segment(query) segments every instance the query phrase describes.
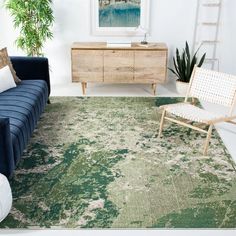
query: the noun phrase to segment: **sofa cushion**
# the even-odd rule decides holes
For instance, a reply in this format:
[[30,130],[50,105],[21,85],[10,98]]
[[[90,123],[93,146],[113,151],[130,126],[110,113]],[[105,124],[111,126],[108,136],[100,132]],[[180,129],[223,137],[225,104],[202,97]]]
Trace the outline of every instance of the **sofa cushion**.
[[44,109],[47,102],[48,97],[48,93],[47,86],[46,82],[42,80],[28,80],[26,81],[22,81],[16,88],[10,89],[0,94],[0,117],[6,118],[10,118],[10,129],[13,146],[13,150],[14,154],[15,164],[17,164],[22,153],[27,144],[40,117],[40,116]]
[[0,93],[5,91],[11,88],[17,87],[16,86],[16,85],[14,81],[14,79],[11,73],[9,66],[6,66],[0,69]]
[[0,68],[2,68],[8,65],[11,71],[13,77],[16,83],[20,83],[21,81],[17,76],[12,64],[10,59],[8,55],[7,48],[4,48],[0,50]]

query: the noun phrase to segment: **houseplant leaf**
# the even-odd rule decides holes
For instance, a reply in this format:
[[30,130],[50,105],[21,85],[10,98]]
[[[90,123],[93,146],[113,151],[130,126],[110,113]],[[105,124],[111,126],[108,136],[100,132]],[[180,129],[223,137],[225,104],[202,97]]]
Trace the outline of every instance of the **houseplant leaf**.
[[176,50],[176,54],[174,58],[173,59],[174,68],[169,68],[170,71],[178,77],[178,81],[186,82],[187,83],[190,81],[193,69],[196,64],[199,67],[201,67],[204,62],[206,57],[206,53],[202,56],[199,62],[198,63],[197,55],[199,51],[200,47],[197,50],[191,57],[191,55],[188,42],[186,40],[185,47],[180,55],[180,53],[178,47]]
[[207,53],[205,53],[200,60],[199,65],[198,63],[198,67],[201,67],[205,60],[206,54]]
[[21,0],[5,0],[5,7],[10,13],[13,18],[13,23],[15,28],[19,28],[20,34],[16,41],[16,46],[26,52],[30,56],[39,56],[43,55],[43,46],[47,39],[51,39],[53,36],[51,29],[52,23],[53,25],[54,19],[53,12],[51,7],[52,3],[52,0],[29,0],[25,1]]

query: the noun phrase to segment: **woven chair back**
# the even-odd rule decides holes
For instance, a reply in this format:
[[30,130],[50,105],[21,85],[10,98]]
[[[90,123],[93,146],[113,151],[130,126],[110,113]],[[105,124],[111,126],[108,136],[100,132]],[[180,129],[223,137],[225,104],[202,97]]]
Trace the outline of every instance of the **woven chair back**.
[[204,101],[210,102],[216,104],[222,105],[224,106],[231,107],[235,105],[236,93],[236,76],[231,75],[223,73],[196,67],[192,78],[190,84],[189,96],[195,97]]

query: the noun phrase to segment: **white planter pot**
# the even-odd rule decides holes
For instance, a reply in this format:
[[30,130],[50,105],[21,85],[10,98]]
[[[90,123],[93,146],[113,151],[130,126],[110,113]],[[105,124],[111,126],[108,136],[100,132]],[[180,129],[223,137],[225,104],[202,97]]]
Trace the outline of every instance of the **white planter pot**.
[[4,175],[0,174],[0,222],[4,220],[6,218],[10,211],[12,206],[12,195],[11,188],[7,179]]
[[179,95],[180,94],[182,96],[186,96],[189,86],[189,83],[182,82],[180,81],[176,81],[176,89]]

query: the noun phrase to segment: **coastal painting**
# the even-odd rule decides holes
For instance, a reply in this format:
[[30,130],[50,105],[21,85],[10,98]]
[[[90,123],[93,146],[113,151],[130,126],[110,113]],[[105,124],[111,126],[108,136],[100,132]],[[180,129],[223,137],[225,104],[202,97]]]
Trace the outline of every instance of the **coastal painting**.
[[141,7],[141,0],[99,0],[99,27],[137,27],[140,25]]
[[92,33],[95,35],[118,36],[126,36],[137,33],[137,29],[140,25],[143,29],[144,28],[148,29],[149,25],[149,14],[150,0],[91,0],[92,5],[91,8],[92,11],[91,18]]

